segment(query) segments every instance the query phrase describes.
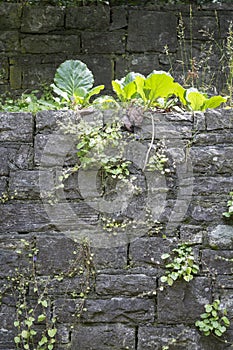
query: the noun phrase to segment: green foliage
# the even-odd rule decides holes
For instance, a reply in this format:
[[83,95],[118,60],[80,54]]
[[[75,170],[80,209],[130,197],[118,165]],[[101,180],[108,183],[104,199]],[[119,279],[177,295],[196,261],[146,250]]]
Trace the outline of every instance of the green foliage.
[[231,196],[231,200],[230,198],[227,203],[228,209],[228,211],[223,213],[223,217],[224,216],[228,218],[233,217],[233,191],[228,194]]
[[184,244],[180,244],[178,247],[172,250],[172,255],[167,253],[162,255],[162,260],[167,260],[170,262],[165,265],[166,271],[166,275],[161,277],[161,283],[167,283],[171,287],[175,281],[179,279],[184,279],[187,283],[193,279],[193,275],[197,274],[199,270],[198,264],[195,264],[195,259],[193,253],[192,248]]
[[226,315],[227,315],[227,313],[226,309],[221,309],[219,300],[213,300],[215,301],[211,304],[207,304],[203,307],[205,307],[205,313],[204,313],[200,315],[201,319],[195,322],[196,327],[198,327],[200,331],[204,333],[205,337],[211,334],[221,337],[226,331],[228,326],[229,327],[230,326],[230,322]]
[[51,85],[54,92],[62,98],[62,102],[67,102],[68,104],[79,105],[83,107],[88,105],[91,97],[95,95],[100,93],[100,91],[104,89],[104,84],[93,88],[94,80],[92,72],[88,68],[85,63],[78,60],[67,60],[60,65],[57,70],[55,74],[54,80],[54,84]]
[[201,94],[203,93],[198,92],[198,90],[194,88],[191,88],[187,90],[186,91],[185,97],[188,103],[187,105],[190,110],[195,111],[204,111],[207,109],[213,109],[218,107],[223,103],[227,102],[227,98],[220,96],[214,96],[210,98],[207,97],[206,94]]

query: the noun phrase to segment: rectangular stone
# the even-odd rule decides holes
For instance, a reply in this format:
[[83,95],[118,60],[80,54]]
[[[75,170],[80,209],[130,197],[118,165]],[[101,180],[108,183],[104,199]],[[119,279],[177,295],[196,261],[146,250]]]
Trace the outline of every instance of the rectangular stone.
[[156,292],[156,277],[147,276],[143,274],[135,274],[119,275],[99,274],[96,278],[96,293],[101,296],[106,295],[123,295],[134,296],[142,294],[146,294],[148,293],[152,295]]
[[229,110],[223,109],[220,110],[222,111],[216,110],[209,110],[205,112],[205,114],[207,130],[219,130],[224,129],[224,132],[227,132],[226,128],[227,129],[232,129],[233,127],[233,113],[232,109],[227,109]]
[[0,147],[0,174],[1,176],[6,175],[8,175],[9,171],[9,153],[8,149],[4,147]]
[[[16,31],[1,31],[0,36],[0,52],[18,52],[20,48],[19,33]],[[5,30],[7,29],[6,27]]]
[[47,5],[43,7],[35,6],[36,7],[28,6],[23,7],[23,13],[21,21],[21,33],[48,33],[49,31],[56,30],[64,26],[64,8],[60,7],[48,6]]
[[[148,349],[159,350],[168,347],[168,349],[175,343],[175,348],[182,350],[196,350],[199,337],[198,332],[193,329],[191,329],[182,325],[170,326],[162,327],[164,326],[153,326],[150,325],[146,326],[140,326],[138,333],[138,350],[143,350]],[[173,342],[174,338],[176,342]]]
[[135,52],[143,52],[147,51],[162,52],[164,51],[164,46],[168,44],[169,51],[173,51],[176,49],[177,41],[177,32],[176,34],[177,21],[175,15],[170,13],[154,11],[150,11],[140,9],[136,10],[130,10],[129,13],[128,38],[127,43],[127,50]]
[[8,59],[5,57],[4,56],[0,56],[0,84],[5,84],[3,83],[7,82],[9,74],[9,66]]
[[0,198],[2,197],[3,193],[6,193],[8,185],[7,179],[6,177],[2,177],[1,175],[0,180]]
[[127,13],[126,8],[125,8],[121,6],[114,6],[110,8],[111,18],[110,30],[114,30],[123,28],[127,27],[128,23],[127,18]]
[[9,142],[14,141],[28,142],[32,142],[33,136],[33,116],[29,113],[0,113],[0,141],[5,141]]
[[107,53],[123,54],[125,51],[125,42],[126,38],[125,34],[126,34],[124,30],[117,30],[119,31],[107,32],[83,32],[82,35],[82,49],[85,54],[94,53],[99,53],[101,52],[102,54]]
[[100,325],[94,326],[80,325],[72,331],[71,338],[71,346],[72,350],[89,350],[93,348],[93,338],[94,340],[94,346],[95,350],[107,350],[111,349],[120,350],[135,350],[135,333],[134,329],[119,323],[119,324]]
[[66,10],[66,22],[65,24],[67,29],[74,28],[80,30],[86,30],[103,31],[109,28],[110,20],[110,10],[109,6],[101,5],[96,6],[92,6],[74,7],[68,7]]
[[15,67],[14,66],[16,73],[18,68],[19,68],[21,74],[20,76],[22,83],[22,88],[26,88],[25,89],[29,87],[33,89],[37,88],[41,90],[41,82],[45,82],[45,80],[47,84],[52,83],[56,70],[56,66],[53,64],[41,64],[39,63],[35,65],[34,64],[30,65],[23,65],[19,67]]
[[233,272],[233,266],[232,262],[233,254],[231,250],[216,250],[204,249],[202,255],[202,263],[204,271],[210,271],[215,274],[219,274],[223,275],[232,274]]
[[205,13],[203,10],[202,14],[200,11],[198,16],[192,16],[191,20],[190,18],[190,14],[189,17],[183,17],[184,26],[185,28],[185,38],[188,39],[207,40],[207,37],[210,41],[211,36],[216,39],[219,38],[219,30],[218,28],[219,24],[215,16],[211,16],[205,15]]
[[42,36],[37,34],[31,35],[23,36],[21,40],[21,45],[22,53],[31,53],[35,54],[36,53],[40,54],[65,53],[70,52],[68,53],[76,54],[80,52],[80,39],[79,34],[70,34],[65,36],[60,34],[46,34]]
[[209,279],[205,277],[195,277],[192,281],[188,283],[184,281],[176,281],[172,287],[168,287],[158,293],[158,321],[161,323],[194,323],[199,317],[203,310],[204,305],[210,302],[212,297],[211,292],[211,283]]
[[211,176],[205,177],[207,176],[202,176],[198,177],[196,176],[194,180],[193,196],[194,195],[216,196],[216,194],[221,194],[230,192],[232,188],[233,180],[233,176],[226,177],[224,176],[217,176],[215,177]]
[[20,28],[21,21],[19,20],[21,19],[22,7],[20,3],[13,3],[1,2],[0,5],[0,30],[12,29],[16,29]]

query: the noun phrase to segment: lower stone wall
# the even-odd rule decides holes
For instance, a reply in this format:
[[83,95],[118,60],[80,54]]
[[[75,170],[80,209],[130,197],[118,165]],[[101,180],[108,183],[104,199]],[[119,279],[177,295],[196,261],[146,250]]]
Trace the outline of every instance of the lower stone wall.
[[[233,232],[232,221],[223,217],[233,184],[233,113],[231,109],[192,114],[145,112],[142,125],[134,129],[135,138],[131,138],[127,155],[137,166],[130,168],[140,191],[128,199],[123,189],[113,194],[114,185],[107,185],[104,194],[92,190],[96,183],[96,173],[84,172],[74,174],[65,183],[65,188],[58,189],[57,201],[51,203],[48,194],[61,170],[77,161],[75,153],[76,136],[63,134],[57,125],[57,121],[77,120],[77,113],[70,111],[44,111],[34,116],[28,113],[0,113],[0,192],[6,194],[6,201],[0,204],[0,277],[1,295],[0,318],[0,349],[9,350],[17,349],[13,339],[18,333],[16,320],[21,318],[19,304],[23,313],[27,305],[34,305],[36,315],[46,311],[48,324],[54,318],[57,331],[54,349],[92,350],[161,350],[170,349],[189,350],[230,349],[233,341],[233,322],[221,340],[213,336],[203,336],[194,325],[204,311],[204,305],[219,299],[222,307],[228,309],[228,319],[233,320]],[[180,243],[190,244],[200,270],[189,283],[182,280],[175,281],[173,285],[162,288],[160,277],[165,274],[165,263],[161,256],[172,251]],[[150,143],[152,134],[151,117],[154,121],[155,141],[165,141],[171,172],[166,175],[141,171],[146,149]],[[109,111],[83,111],[81,116],[93,123],[109,119]],[[121,225],[108,230],[103,222],[107,218],[122,223],[126,218],[126,226]],[[34,322],[33,328],[38,334],[47,327],[45,322]],[[47,304],[41,305],[40,300],[46,300]],[[21,320],[21,326],[27,327]]]

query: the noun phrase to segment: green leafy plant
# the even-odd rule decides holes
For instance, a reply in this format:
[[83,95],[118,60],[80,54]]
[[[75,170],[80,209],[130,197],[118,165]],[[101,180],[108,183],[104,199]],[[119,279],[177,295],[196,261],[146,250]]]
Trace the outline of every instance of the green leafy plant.
[[207,109],[213,109],[218,107],[223,103],[227,102],[227,97],[218,96],[214,96],[210,98],[208,98],[206,94],[201,94],[198,90],[194,88],[189,88],[191,89],[186,90],[185,99],[186,97],[188,109],[192,110],[193,111],[204,111]]
[[203,307],[205,307],[205,313],[204,313],[200,315],[201,319],[195,322],[196,327],[198,327],[200,331],[204,333],[205,336],[209,336],[211,334],[221,337],[226,331],[228,326],[230,326],[230,322],[226,315],[227,315],[227,310],[220,307],[220,301],[218,300],[213,300],[215,301],[211,304],[207,304]]
[[195,264],[195,260],[192,248],[184,244],[181,244],[176,248],[172,250],[172,254],[167,253],[162,255],[161,259],[170,261],[165,266],[166,270],[166,274],[160,278],[162,283],[167,283],[171,287],[175,281],[179,279],[184,279],[187,283],[193,279],[193,275],[197,274],[199,270],[198,264]]
[[233,191],[228,194],[231,196],[231,200],[230,198],[227,203],[228,209],[228,211],[223,213],[223,217],[224,216],[228,218],[233,217]]
[[104,85],[100,85],[93,88],[94,80],[92,72],[88,68],[85,63],[78,60],[67,60],[60,65],[55,73],[54,82],[51,86],[54,92],[62,98],[62,102],[67,102],[65,103],[81,106],[83,107],[88,105],[91,97],[95,95],[100,93],[100,91],[104,89]]

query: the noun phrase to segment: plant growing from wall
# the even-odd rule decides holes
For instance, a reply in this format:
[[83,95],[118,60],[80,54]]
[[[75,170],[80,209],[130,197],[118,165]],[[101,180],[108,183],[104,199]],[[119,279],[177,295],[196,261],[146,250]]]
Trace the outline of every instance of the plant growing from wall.
[[211,304],[206,304],[204,307],[206,312],[200,315],[201,319],[201,320],[196,321],[195,325],[205,336],[209,336],[211,334],[216,335],[214,336],[221,337],[226,331],[228,326],[229,327],[230,326],[230,322],[226,315],[227,315],[227,311],[226,309],[222,309],[220,305],[220,301],[217,299]]
[[177,279],[184,279],[187,283],[193,279],[194,275],[198,273],[199,268],[195,261],[194,255],[191,247],[185,244],[181,244],[177,248],[172,249],[172,254],[166,253],[161,256],[162,259],[169,262],[165,266],[166,270],[165,275],[160,278],[162,283],[166,283],[171,287]]
[[54,93],[61,97],[61,102],[65,104],[76,106],[80,106],[85,107],[90,103],[90,98],[95,95],[100,93],[100,91],[104,89],[104,85],[100,85],[93,88],[94,78],[92,72],[87,68],[86,64],[78,60],[68,60],[64,62],[57,68],[54,79],[54,84],[51,85],[53,89]]
[[233,191],[228,194],[231,196],[231,200],[230,198],[227,203],[228,211],[223,213],[223,217],[224,216],[228,218],[233,217]]

